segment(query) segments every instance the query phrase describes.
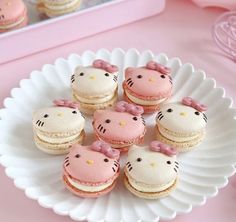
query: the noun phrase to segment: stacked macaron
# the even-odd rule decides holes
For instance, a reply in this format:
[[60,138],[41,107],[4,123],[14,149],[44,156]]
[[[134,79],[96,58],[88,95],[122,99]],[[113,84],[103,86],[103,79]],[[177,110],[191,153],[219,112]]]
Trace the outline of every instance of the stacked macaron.
[[188,151],[192,149],[197,145],[204,139],[205,135],[205,129],[207,122],[207,117],[204,112],[208,108],[203,104],[201,104],[195,100],[189,97],[182,98],[182,102],[174,103],[168,103],[162,106],[159,112],[158,112],[156,120],[157,124],[157,139],[163,142],[171,145],[177,148],[181,152]]
[[81,106],[81,111],[87,114],[93,114],[95,110],[102,109],[113,106],[116,101],[118,96],[117,92],[118,88],[118,67],[107,62],[103,60],[95,60],[91,66],[84,67],[80,66],[76,68],[74,73],[71,78],[71,84],[73,92],[73,96],[76,101],[80,102]]
[[28,19],[26,6],[22,0],[1,0],[0,3],[0,33],[2,32],[6,32],[11,30],[20,28],[25,26],[26,24],[27,26]]
[[85,119],[81,114],[79,110],[79,104],[66,100],[55,100],[54,102],[55,106],[50,107],[42,108],[33,113],[33,122],[34,138],[36,146],[41,150],[47,153],[52,154],[64,154],[68,153],[71,146],[76,143],[82,143],[84,136],[84,131]]
[[73,12],[79,9],[81,5],[81,1],[83,0],[39,0],[37,6],[38,10],[49,17],[53,17],[62,15]]
[[119,175],[119,151],[113,149],[107,144],[103,142],[99,141],[94,141],[91,145],[87,146],[75,145],[71,148],[70,153],[65,157],[64,166],[63,180],[67,188],[76,195],[82,197],[97,197],[109,193],[114,187],[117,179]]
[[155,199],[166,196],[172,191],[176,188],[178,179],[178,172],[179,164],[176,158],[177,153],[176,149],[168,146],[158,141],[152,141],[149,146],[142,147],[134,146],[129,150],[127,159],[124,171],[125,173],[124,179],[124,183],[128,190],[135,195],[142,198],[149,199]]
[[125,100],[141,106],[144,108],[144,113],[151,113],[157,111],[162,103],[166,101],[171,96],[172,90],[172,79],[170,73],[170,69],[160,64],[153,61],[149,61],[145,67],[130,67],[125,70],[125,81],[123,82],[124,96]]

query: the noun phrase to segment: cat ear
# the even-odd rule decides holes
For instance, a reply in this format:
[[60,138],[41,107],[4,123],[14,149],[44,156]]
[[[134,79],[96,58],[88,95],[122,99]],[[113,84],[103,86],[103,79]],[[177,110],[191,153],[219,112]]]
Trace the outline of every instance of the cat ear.
[[130,67],[129,67],[125,69],[125,78],[127,78],[131,77],[131,75],[135,69],[136,68]]
[[99,110],[95,111],[93,117],[95,118],[93,119],[97,119],[101,118],[101,117],[104,112],[104,110]]
[[81,73],[79,72],[83,71],[84,67],[82,66],[77,66],[75,70],[75,73]]

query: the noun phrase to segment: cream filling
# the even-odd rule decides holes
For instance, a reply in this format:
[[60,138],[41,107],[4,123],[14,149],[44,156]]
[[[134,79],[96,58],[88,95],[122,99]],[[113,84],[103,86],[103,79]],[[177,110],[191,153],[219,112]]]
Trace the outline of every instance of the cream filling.
[[74,0],[66,4],[60,5],[54,5],[46,3],[45,2],[45,7],[52,10],[61,10],[68,9],[76,5],[80,0]]
[[128,92],[126,90],[125,93],[130,100],[137,104],[144,105],[157,105],[161,103],[167,99],[165,98],[158,100],[143,100],[139,98],[135,97]]
[[25,20],[25,17],[20,18],[17,22],[11,24],[5,25],[0,25],[0,29],[9,29],[19,25]]
[[92,99],[88,98],[81,97],[77,95],[74,96],[80,101],[80,102],[90,104],[98,104],[103,103],[109,101],[114,97],[115,93],[115,92],[111,95],[109,95],[102,98],[90,98]]
[[160,192],[169,188],[170,187],[174,184],[176,179],[173,180],[165,184],[160,186],[161,185],[150,185],[137,182],[132,179],[128,177],[127,176],[129,183],[130,183],[132,187],[141,192],[149,193],[156,192]]
[[80,134],[79,132],[78,134],[67,137],[59,138],[55,138],[49,137],[37,132],[37,136],[43,141],[53,144],[57,144],[66,143],[71,141],[77,138]]
[[170,140],[177,142],[186,142],[194,140],[198,138],[199,136],[199,134],[191,136],[177,136],[171,135],[166,132],[161,128],[158,127],[159,132],[165,137]]
[[97,186],[93,186],[83,185],[76,182],[71,179],[72,178],[67,177],[68,180],[71,185],[80,190],[87,192],[96,192],[104,190],[110,186],[112,185],[113,181],[110,182],[102,185]]

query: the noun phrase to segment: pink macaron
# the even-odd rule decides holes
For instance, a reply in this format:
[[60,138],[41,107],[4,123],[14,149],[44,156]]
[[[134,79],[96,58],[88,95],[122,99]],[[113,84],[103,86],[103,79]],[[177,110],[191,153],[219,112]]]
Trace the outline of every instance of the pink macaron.
[[141,114],[143,113],[143,107],[128,103],[124,101],[120,101],[115,105],[114,109],[106,110],[99,110],[94,113],[93,127],[96,135],[99,140],[102,140],[110,144],[114,148],[118,149],[121,151],[127,151],[130,146],[134,144],[139,144],[143,142],[144,135],[146,131],[145,121]]
[[2,32],[6,32],[11,30],[20,28],[26,26],[28,21],[27,10],[25,5],[23,1],[21,0],[1,0],[0,3],[0,33]]
[[139,105],[143,107],[145,113],[150,113],[154,112],[158,110],[160,105],[164,102],[171,96],[172,92],[172,79],[170,73],[170,69],[160,64],[153,61],[149,61],[146,66],[142,67],[130,67],[125,70],[125,79],[123,83],[124,95],[124,99],[129,102]]
[[68,190],[78,196],[83,197],[90,197],[94,198],[108,193],[114,188],[115,184],[120,172],[120,166],[119,161],[120,153],[118,150],[112,149],[109,145],[104,142],[100,141],[94,141],[91,145],[87,146],[83,146],[78,144],[73,145],[71,149],[69,154],[66,156],[63,167],[64,169],[63,176],[63,180]]

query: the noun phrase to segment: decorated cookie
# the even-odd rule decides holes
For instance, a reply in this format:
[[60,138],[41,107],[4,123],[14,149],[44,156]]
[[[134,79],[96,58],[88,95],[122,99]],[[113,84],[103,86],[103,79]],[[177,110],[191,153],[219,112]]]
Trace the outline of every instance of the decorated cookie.
[[62,15],[76,11],[80,8],[82,0],[38,0],[37,7],[39,11],[40,12],[44,14],[48,17],[53,17]]
[[65,183],[67,188],[76,195],[82,197],[97,197],[106,194],[112,190],[115,186],[116,180],[119,175],[119,156],[120,154],[118,150],[113,149],[107,144],[101,141],[96,141],[89,146],[73,145],[69,153],[66,157],[64,163],[64,172],[63,179]]
[[0,33],[23,27],[26,25],[27,25],[28,19],[26,6],[22,0],[1,0],[0,3]]
[[81,111],[82,111],[88,114],[93,114],[95,110],[104,109],[108,107],[113,105],[117,100],[118,78],[118,67],[102,60],[95,60],[92,66],[84,67],[80,66],[76,68],[75,72],[71,78],[71,83],[75,100],[80,102],[81,106]]
[[207,115],[203,112],[207,110],[207,107],[204,105],[199,103],[193,99],[189,97],[184,97],[181,103],[171,103],[163,105],[157,115],[156,121],[157,123],[157,136],[158,140],[176,147],[178,151],[182,152],[187,151],[191,149],[202,141],[205,135],[205,129],[207,122]]
[[128,190],[135,195],[141,198],[150,199],[155,199],[163,197],[168,195],[172,191],[176,188],[177,183],[178,179],[178,174],[179,164],[176,158],[177,150],[174,148],[162,143],[158,141],[152,141],[149,146],[141,147],[135,145],[131,147],[128,153],[127,161],[124,170],[124,183]]
[[54,100],[54,106],[40,109],[33,113],[33,126],[35,143],[38,148],[43,151],[50,154],[63,154],[68,153],[71,145],[75,143],[82,143],[84,136],[84,131],[85,119],[81,114],[79,110],[79,103],[75,103],[67,100]]
[[93,125],[95,133],[98,139],[102,140],[110,144],[113,148],[117,148],[121,151],[126,151],[131,145],[135,144],[139,144],[143,142],[143,138],[146,131],[145,123],[144,119],[141,114],[143,113],[143,107],[134,105],[123,101],[119,101],[115,106],[114,110],[99,110],[94,113],[94,118]]
[[172,90],[172,79],[170,75],[170,69],[164,66],[153,61],[149,61],[145,67],[132,68],[130,67],[125,70],[125,79],[123,83],[124,95],[125,100],[141,106],[144,108],[144,113],[150,113],[154,112],[159,109],[160,104],[164,102],[171,96]]

